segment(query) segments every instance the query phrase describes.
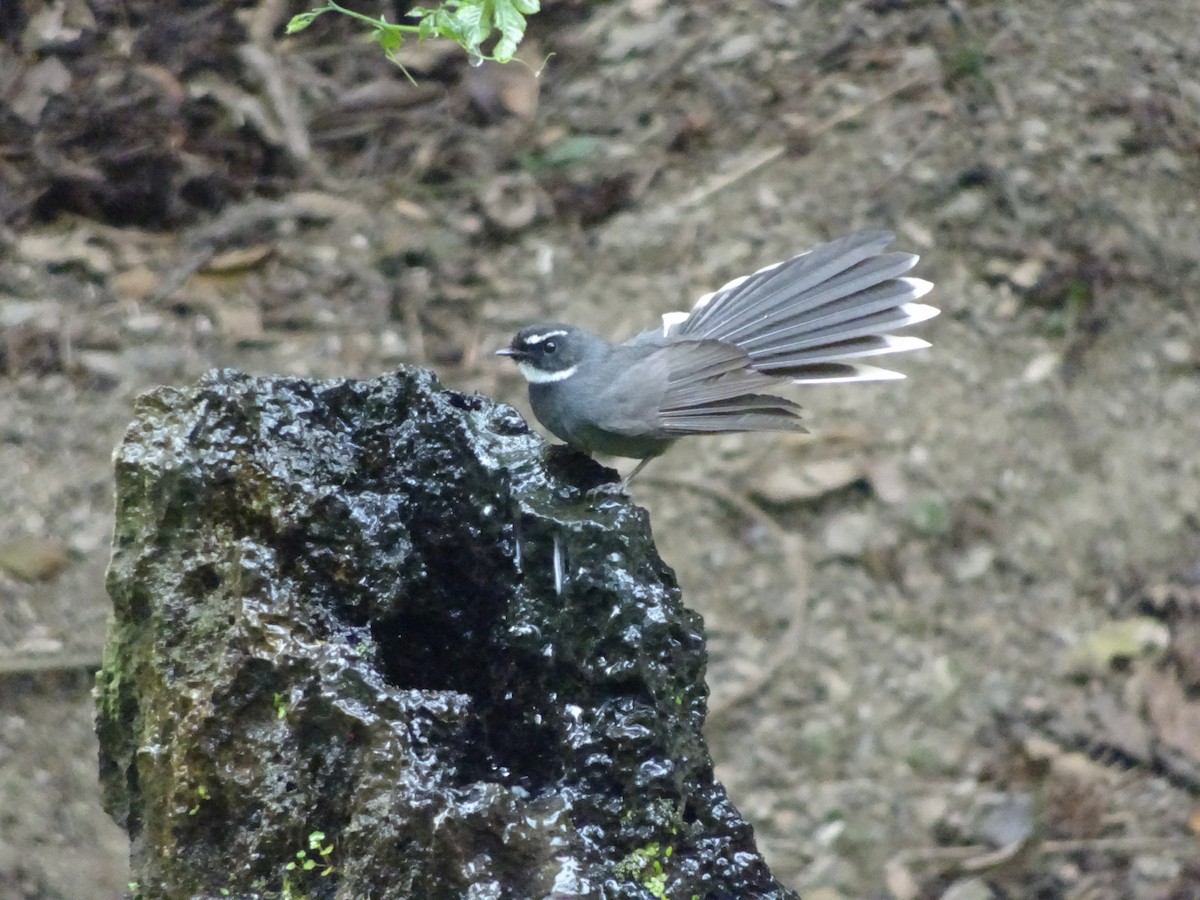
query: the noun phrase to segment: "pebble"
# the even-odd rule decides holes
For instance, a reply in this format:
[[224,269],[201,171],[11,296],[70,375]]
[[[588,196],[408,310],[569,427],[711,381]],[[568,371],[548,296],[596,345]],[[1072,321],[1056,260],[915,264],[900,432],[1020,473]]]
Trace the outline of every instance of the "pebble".
[[941,896],[941,900],[991,900],[996,896],[982,879],[976,878],[971,878],[954,882]]

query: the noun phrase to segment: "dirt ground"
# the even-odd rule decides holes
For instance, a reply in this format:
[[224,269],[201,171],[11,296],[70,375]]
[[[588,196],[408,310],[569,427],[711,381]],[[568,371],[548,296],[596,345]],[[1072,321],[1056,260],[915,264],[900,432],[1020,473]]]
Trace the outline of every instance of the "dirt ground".
[[712,712],[707,731],[720,776],[778,876],[809,898],[1200,898],[1200,38],[1194,6],[1176,1],[886,2],[550,2],[532,24],[525,56],[555,54],[536,83],[524,68],[470,67],[452,46],[407,47],[414,87],[351,28],[327,23],[295,39],[280,38],[285,4],[59,2],[6,4],[0,15],[0,574],[0,898],[110,898],[125,891],[127,840],[99,808],[89,690],[107,615],[104,575],[111,524],[110,454],[142,389],[191,380],[212,366],[313,376],[369,376],[404,362],[434,367],[446,385],[525,404],[520,377],[492,354],[518,325],[553,317],[625,337],[728,279],[859,227],[886,225],[914,252],[944,314],[922,331],[934,348],[897,361],[909,380],[804,392],[811,436],[704,438],[676,448],[633,483],[633,496],[650,509],[660,549],[710,630]]

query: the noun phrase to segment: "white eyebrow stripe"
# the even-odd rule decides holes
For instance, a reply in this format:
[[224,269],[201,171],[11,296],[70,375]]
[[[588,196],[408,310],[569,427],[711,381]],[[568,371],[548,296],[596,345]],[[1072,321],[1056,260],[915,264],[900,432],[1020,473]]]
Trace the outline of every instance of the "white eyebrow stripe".
[[559,371],[549,371],[536,368],[526,361],[518,362],[518,369],[526,380],[532,384],[543,384],[563,381],[576,373],[578,365]]
[[534,344],[539,344],[552,337],[566,337],[568,332],[561,330],[556,330],[542,334],[530,335],[523,338],[523,342],[527,345]]

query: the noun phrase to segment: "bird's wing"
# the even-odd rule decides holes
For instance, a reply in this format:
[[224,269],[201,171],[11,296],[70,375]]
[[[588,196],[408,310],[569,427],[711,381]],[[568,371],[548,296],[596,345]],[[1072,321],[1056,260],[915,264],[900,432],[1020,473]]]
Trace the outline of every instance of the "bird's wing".
[[939,310],[916,301],[933,287],[925,280],[903,276],[919,259],[911,253],[883,252],[894,237],[889,231],[869,230],[822,245],[806,253],[729,282],[719,290],[701,297],[690,313],[664,316],[665,341],[695,341],[714,340],[741,348],[749,357],[749,366],[761,373],[802,383],[837,382],[899,378],[904,376],[854,361],[860,358],[928,347],[928,343],[918,338],[885,333],[932,318]]
[[749,431],[805,431],[799,420],[799,406],[791,401],[765,392],[779,387],[784,381],[749,369],[749,356],[736,346],[712,340],[672,342],[630,364],[600,393],[599,402],[607,411],[605,429],[623,434],[644,434],[650,429],[655,436],[667,437],[691,434]]

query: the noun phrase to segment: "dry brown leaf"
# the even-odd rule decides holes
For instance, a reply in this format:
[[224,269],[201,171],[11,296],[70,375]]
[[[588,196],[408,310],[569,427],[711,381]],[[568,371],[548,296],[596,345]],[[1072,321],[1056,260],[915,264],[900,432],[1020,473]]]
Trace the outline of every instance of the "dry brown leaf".
[[65,93],[70,89],[72,78],[68,68],[56,57],[50,57],[30,67],[18,81],[18,90],[9,102],[9,107],[14,114],[30,125],[38,125],[43,110],[50,99]]
[[1171,637],[1166,625],[1156,618],[1144,616],[1109,621],[1083,637],[1068,653],[1065,662],[1068,674],[1083,676],[1099,675],[1109,670],[1115,663],[1134,659],[1160,651],[1168,646]]
[[1190,619],[1177,622],[1172,629],[1171,641],[1169,649],[1169,655],[1176,668],[1178,675],[1186,688],[1195,688],[1200,686],[1200,622]]
[[1200,835],[1200,808],[1193,810],[1188,819],[1188,828],[1193,834]]
[[1153,754],[1151,729],[1140,713],[1140,701],[1133,698],[1138,689],[1139,674],[1135,672],[1134,676],[1128,681],[1123,692],[1123,703],[1104,690],[1097,690],[1090,699],[1088,708],[1101,730],[1101,739],[1109,746],[1114,747],[1129,758],[1149,762]]
[[1105,815],[1114,784],[1115,774],[1081,753],[1071,751],[1051,759],[1049,769],[1041,786],[1041,809],[1046,825],[1055,836],[1074,839],[1097,838],[1105,826]]
[[537,111],[540,86],[540,81],[532,72],[514,69],[523,73],[523,77],[508,79],[498,87],[498,95],[505,108],[518,117],[527,120],[533,119]]
[[233,342],[241,344],[252,344],[261,342],[265,336],[261,312],[256,305],[239,303],[225,305],[216,312],[220,331]]
[[649,51],[658,46],[667,46],[680,31],[680,24],[685,12],[681,5],[672,5],[660,15],[650,20],[636,20],[630,23],[618,22],[607,29],[599,51],[604,60],[614,62]]
[[52,3],[42,4],[30,15],[28,23],[21,37],[21,43],[28,53],[54,45],[64,46],[79,39],[86,32],[95,32],[97,25],[95,17],[87,3]]
[[161,280],[154,272],[144,265],[139,265],[118,273],[111,278],[110,285],[116,295],[121,298],[136,301],[144,300],[153,294],[159,287]]
[[0,570],[25,581],[48,581],[60,574],[69,565],[69,556],[66,546],[58,540],[33,537],[22,537],[0,544]]
[[217,274],[241,271],[251,268],[265,260],[273,251],[273,246],[268,243],[261,243],[228,251],[213,256],[201,267],[201,271]]
[[1147,668],[1143,681],[1145,707],[1161,741],[1196,762],[1200,762],[1200,703],[1188,700],[1179,682],[1168,674]]
[[1028,290],[1034,287],[1041,279],[1047,266],[1047,260],[1037,257],[1028,257],[1007,272],[1007,279],[1016,287],[1022,290]]
[[844,488],[867,477],[867,471],[860,459],[841,459],[815,460],[799,467],[777,467],[772,469],[752,486],[752,493],[768,502],[782,504],[804,502]]
[[917,900],[922,894],[920,884],[910,868],[899,858],[894,858],[885,863],[884,874],[886,887],[895,900]]
[[294,207],[306,216],[320,219],[337,220],[358,220],[367,221],[371,219],[371,213],[365,205],[351,198],[315,190],[302,190],[289,193],[284,200],[287,204]]
[[22,234],[17,243],[17,254],[27,261],[57,265],[80,263],[100,275],[109,275],[114,269],[112,256],[108,249],[93,242],[91,232],[84,227],[67,231]]
[[[997,896],[982,878],[974,877],[956,880],[940,895],[940,900],[994,900]],[[969,871],[985,871],[1007,862],[1023,848],[1019,847],[1003,848],[998,852],[986,854],[971,861],[963,868]]]
[[865,466],[865,473],[876,496],[886,504],[895,504],[904,502],[909,497],[909,488],[901,467],[895,459],[891,457],[869,461]]
[[505,111],[524,120],[531,120],[537,112],[540,88],[540,81],[530,69],[520,65],[503,65],[489,61],[480,66],[467,69],[464,81],[464,85],[471,102],[480,113],[490,120],[498,120]]
[[631,0],[630,6],[630,10],[635,17],[644,20],[651,19],[659,15],[663,0]]
[[489,222],[495,227],[507,233],[516,232],[534,223],[543,211],[545,200],[544,195],[533,177],[526,173],[501,174],[492,179],[480,195],[479,202]]
[[405,198],[398,198],[392,202],[392,206],[396,213],[405,218],[415,222],[422,223],[428,222],[432,219],[430,213],[422,206],[412,201]]
[[835,445],[840,445],[851,448],[863,448],[871,446],[877,443],[875,435],[867,428],[858,424],[835,424],[821,429],[816,434],[787,434],[788,439],[797,439],[798,444],[810,444],[814,442]]
[[1065,752],[1058,743],[1043,736],[1034,734],[1027,737],[1021,743],[1021,751],[1027,759],[1033,762],[1051,762]]

